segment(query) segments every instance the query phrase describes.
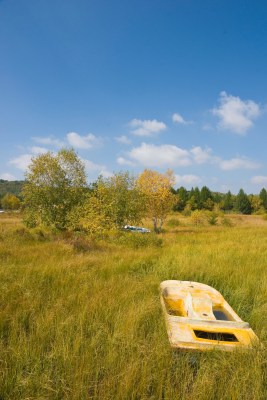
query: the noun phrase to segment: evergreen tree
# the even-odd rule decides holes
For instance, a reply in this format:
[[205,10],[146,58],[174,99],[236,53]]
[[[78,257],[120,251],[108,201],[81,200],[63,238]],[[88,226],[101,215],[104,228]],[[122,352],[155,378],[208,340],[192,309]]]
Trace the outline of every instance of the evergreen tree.
[[177,195],[176,198],[177,200],[174,206],[174,211],[181,211],[185,209],[186,203],[188,199],[188,194],[186,189],[182,186],[176,191]]
[[189,202],[193,205],[194,203],[194,209],[196,209],[200,208],[200,191],[198,187],[193,188],[193,186],[189,193]]
[[233,197],[231,192],[230,190],[226,193],[223,203],[223,208],[225,211],[229,211],[233,209]]
[[262,204],[265,210],[267,210],[267,192],[265,188],[263,188],[260,193],[259,196],[262,202]]
[[237,196],[236,195],[235,209],[239,212],[243,214],[251,214],[252,210],[252,207],[250,201],[248,197],[245,193],[243,189],[240,189],[240,190]]
[[203,186],[200,192],[200,207],[203,208],[212,209],[213,203],[212,198],[212,194],[208,187],[207,186]]
[[222,194],[217,192],[213,192],[212,194],[212,198],[214,202],[215,203],[219,204],[222,200],[223,199],[223,195]]

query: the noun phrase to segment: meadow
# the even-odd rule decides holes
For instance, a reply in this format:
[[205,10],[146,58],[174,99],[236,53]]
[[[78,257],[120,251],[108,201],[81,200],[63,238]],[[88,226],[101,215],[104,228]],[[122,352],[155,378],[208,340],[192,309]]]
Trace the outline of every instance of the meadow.
[[[211,226],[191,223],[189,217],[171,216],[165,227],[165,232],[160,235],[144,235],[128,233],[106,241],[95,241],[67,234],[55,235],[40,229],[29,230],[24,227],[19,216],[2,214],[0,218],[0,400],[22,400],[61,399],[76,400],[96,399],[107,400],[179,399],[194,400],[263,400],[267,398],[267,317],[267,221],[260,216],[229,216],[228,223]],[[159,283],[167,279],[198,281],[212,286],[219,290],[242,319],[249,322],[265,347],[260,346],[248,351],[194,353],[174,351],[170,349],[159,299]]]

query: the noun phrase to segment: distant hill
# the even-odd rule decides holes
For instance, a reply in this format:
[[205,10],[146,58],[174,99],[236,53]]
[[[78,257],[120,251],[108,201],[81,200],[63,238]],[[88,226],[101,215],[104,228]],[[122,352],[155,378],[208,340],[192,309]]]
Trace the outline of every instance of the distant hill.
[[0,180],[0,198],[2,198],[5,194],[10,193],[14,194],[15,195],[20,198],[21,196],[21,191],[22,187],[25,182],[26,181],[9,181],[1,179]]

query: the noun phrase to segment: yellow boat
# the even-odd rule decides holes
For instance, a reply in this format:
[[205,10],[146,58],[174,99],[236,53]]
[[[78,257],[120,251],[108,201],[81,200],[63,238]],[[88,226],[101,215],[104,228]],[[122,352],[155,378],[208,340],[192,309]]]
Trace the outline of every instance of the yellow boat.
[[160,294],[161,302],[165,317],[170,345],[174,348],[202,350],[208,350],[216,348],[226,350],[232,350],[238,348],[251,348],[254,342],[258,342],[258,339],[248,323],[243,321],[234,311],[219,292],[213,288],[205,284],[195,282],[171,280],[167,280],[160,284]]

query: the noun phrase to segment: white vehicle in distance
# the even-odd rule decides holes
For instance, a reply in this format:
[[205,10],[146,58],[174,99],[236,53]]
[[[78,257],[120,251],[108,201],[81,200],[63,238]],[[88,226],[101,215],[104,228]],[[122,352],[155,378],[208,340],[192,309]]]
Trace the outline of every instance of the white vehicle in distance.
[[150,233],[150,230],[146,228],[142,227],[131,226],[129,225],[125,225],[123,229],[127,231],[129,231],[141,233]]

